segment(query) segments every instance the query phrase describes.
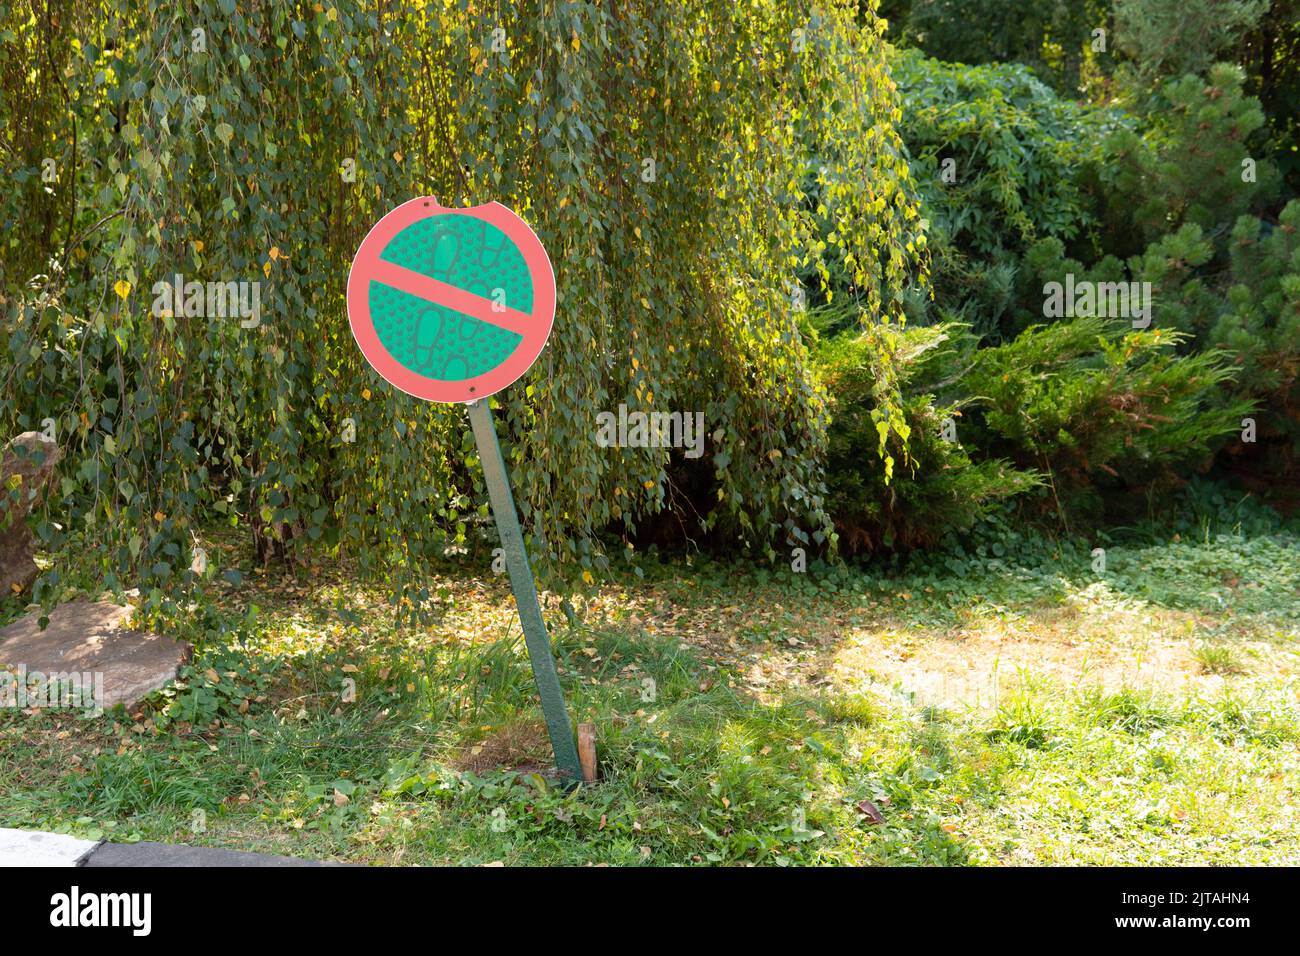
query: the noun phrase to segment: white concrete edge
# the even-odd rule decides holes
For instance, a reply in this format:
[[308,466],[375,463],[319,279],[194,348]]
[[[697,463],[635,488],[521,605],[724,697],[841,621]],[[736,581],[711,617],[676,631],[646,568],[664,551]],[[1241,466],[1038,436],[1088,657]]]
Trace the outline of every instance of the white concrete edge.
[[0,868],[25,867],[78,867],[103,841],[86,840],[63,834],[6,828],[0,828]]

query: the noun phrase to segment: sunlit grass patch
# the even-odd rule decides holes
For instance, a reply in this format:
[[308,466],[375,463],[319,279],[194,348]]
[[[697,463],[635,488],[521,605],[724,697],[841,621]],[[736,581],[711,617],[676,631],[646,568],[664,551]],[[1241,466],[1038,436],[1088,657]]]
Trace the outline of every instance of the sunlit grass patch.
[[[579,863],[713,865],[1297,862],[1296,643],[1284,631],[1295,597],[1280,591],[1271,606],[1215,613],[1160,604],[1161,594],[1186,595],[1185,573],[1159,561],[1140,594],[1123,573],[1100,582],[1068,554],[1021,575],[1009,564],[986,575],[970,564],[893,576],[851,568],[819,569],[835,586],[713,562],[651,566],[643,580],[621,580],[576,602],[573,623],[551,599],[546,612],[572,718],[598,727],[601,782],[566,790],[549,773],[549,749],[525,651],[503,582],[447,567],[430,569],[437,611],[418,624],[396,625],[384,594],[324,574],[311,582],[267,572],[172,624],[199,647],[178,685],[135,712],[89,722],[67,714],[0,713],[0,811],[6,823],[129,839],[160,839],[376,863]],[[1274,549],[1231,544],[1284,581]]]

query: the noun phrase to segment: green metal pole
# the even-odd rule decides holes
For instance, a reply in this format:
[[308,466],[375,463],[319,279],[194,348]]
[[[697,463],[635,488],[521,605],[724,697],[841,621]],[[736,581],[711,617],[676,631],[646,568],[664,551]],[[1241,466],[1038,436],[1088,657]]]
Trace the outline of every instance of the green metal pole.
[[582,780],[580,763],[552,652],[550,640],[542,616],[533,575],[530,566],[488,400],[484,399],[467,403],[468,413],[482,464],[494,517],[500,538],[536,685],[558,768],[576,781]]

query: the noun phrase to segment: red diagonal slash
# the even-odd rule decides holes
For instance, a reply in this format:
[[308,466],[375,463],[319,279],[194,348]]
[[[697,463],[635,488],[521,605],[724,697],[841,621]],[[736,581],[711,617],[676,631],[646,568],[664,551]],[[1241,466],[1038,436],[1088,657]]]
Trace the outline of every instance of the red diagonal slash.
[[369,278],[433,303],[471,316],[484,322],[510,331],[522,336],[536,325],[532,315],[508,307],[450,284],[380,258],[375,257],[366,265]]

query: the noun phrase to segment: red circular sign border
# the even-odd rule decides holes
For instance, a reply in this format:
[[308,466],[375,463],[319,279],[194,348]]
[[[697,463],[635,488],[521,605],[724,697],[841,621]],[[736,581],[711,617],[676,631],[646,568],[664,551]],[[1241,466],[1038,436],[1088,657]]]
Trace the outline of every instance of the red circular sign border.
[[[352,333],[366,360],[383,378],[398,389],[417,398],[442,403],[466,403],[491,396],[517,381],[534,363],[543,350],[553,326],[556,303],[556,282],[549,256],[534,232],[518,215],[498,201],[467,208],[442,208],[433,197],[417,197],[396,207],[378,221],[363,240],[350,266],[346,294],[347,310]],[[539,323],[538,329],[525,333],[524,340],[505,362],[480,376],[455,382],[426,378],[400,364],[380,342],[369,308],[370,260],[376,259],[398,233],[418,220],[446,214],[467,215],[494,225],[513,241],[523,256],[533,284],[532,318]],[[529,347],[530,338],[537,342],[535,350]]]

